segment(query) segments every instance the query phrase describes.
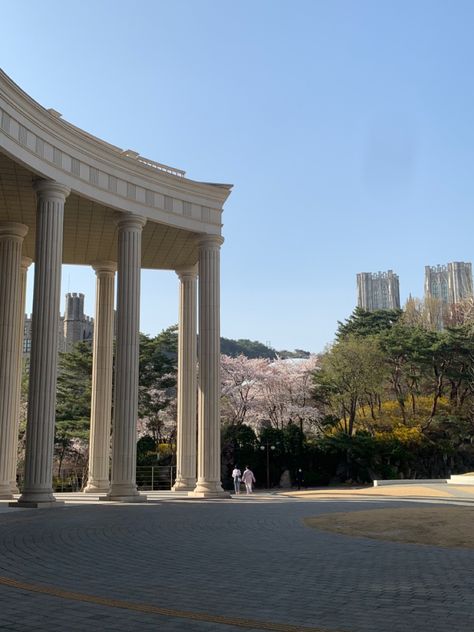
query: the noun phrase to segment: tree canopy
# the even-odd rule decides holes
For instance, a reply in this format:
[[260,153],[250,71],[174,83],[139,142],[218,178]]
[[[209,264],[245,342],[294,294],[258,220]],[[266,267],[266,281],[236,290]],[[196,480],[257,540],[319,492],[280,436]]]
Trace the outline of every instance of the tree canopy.
[[338,321],[338,328],[336,334],[336,340],[339,341],[349,336],[355,336],[360,337],[373,336],[390,329],[399,321],[403,313],[402,310],[395,310],[397,309],[369,311],[356,307],[351,315],[344,322]]

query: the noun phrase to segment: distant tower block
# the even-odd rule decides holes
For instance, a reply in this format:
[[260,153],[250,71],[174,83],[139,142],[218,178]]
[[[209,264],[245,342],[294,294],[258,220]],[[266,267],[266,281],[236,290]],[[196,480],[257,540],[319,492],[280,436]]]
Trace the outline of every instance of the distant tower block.
[[455,304],[461,302],[462,300],[473,296],[473,288],[472,265],[470,262],[453,262],[448,264],[448,279],[449,297],[450,303]]
[[425,293],[425,299],[430,299],[428,298],[436,299],[446,304],[449,302],[448,279],[448,270],[446,265],[439,265],[435,266],[425,266],[425,283],[424,287]]
[[386,272],[370,273],[357,273],[358,302],[358,306],[363,309],[370,311],[385,309],[400,309],[399,277],[391,269]]
[[436,298],[446,304],[453,305],[458,303],[465,299],[473,296],[473,288],[472,265],[470,262],[451,262],[446,265],[428,266],[425,267],[425,298]]

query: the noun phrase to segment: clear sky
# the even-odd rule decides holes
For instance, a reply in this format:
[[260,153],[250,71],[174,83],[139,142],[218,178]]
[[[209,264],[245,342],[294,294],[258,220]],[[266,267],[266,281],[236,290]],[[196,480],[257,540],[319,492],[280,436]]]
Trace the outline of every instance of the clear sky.
[[[348,316],[356,303],[356,272],[394,269],[400,276],[401,298],[422,295],[424,266],[451,261],[472,261],[474,185],[474,36],[474,3],[469,1],[413,0],[101,0],[66,1],[3,0],[1,10],[0,65],[9,76],[42,105],[59,110],[66,120],[115,145],[185,170],[191,179],[235,184],[235,188],[225,208],[222,259],[222,336],[266,341],[276,348],[320,350],[332,339],[338,322]],[[177,278],[172,272],[143,272],[141,329],[152,335],[177,321]],[[93,314],[94,276],[88,269],[65,266],[62,291],[84,291],[87,313]]]

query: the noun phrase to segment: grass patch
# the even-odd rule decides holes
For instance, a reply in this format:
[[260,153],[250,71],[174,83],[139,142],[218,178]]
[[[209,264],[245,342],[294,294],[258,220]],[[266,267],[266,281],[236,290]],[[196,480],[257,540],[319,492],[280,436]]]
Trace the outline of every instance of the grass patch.
[[437,507],[378,509],[326,514],[322,516],[305,518],[304,522],[306,526],[313,528],[349,536],[363,537],[396,542],[473,549],[474,545],[474,507],[455,506],[435,506]]

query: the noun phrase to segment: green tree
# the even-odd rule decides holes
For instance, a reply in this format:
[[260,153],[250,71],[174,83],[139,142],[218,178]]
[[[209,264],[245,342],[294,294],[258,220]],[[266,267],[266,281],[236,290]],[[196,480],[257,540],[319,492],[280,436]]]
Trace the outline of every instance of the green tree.
[[60,354],[58,367],[55,437],[55,455],[58,462],[58,476],[60,475],[63,462],[66,457],[75,459],[84,460],[88,438],[90,419],[92,360],[92,350],[90,344],[83,342],[78,342],[70,352]]
[[137,443],[137,465],[151,465],[157,463],[157,451],[158,447],[156,442],[150,435],[146,435],[141,437]]
[[177,325],[163,331],[154,338],[140,333],[139,378],[139,417],[144,423],[145,432],[151,435],[156,443],[172,442],[175,436],[176,424],[175,405],[176,395],[177,361]]
[[472,412],[472,405],[474,394],[474,334],[472,325],[464,325],[459,327],[447,329],[446,342],[453,359],[447,371],[447,377],[449,392],[449,397],[452,409],[452,413],[464,416]]
[[377,339],[373,337],[348,336],[334,344],[329,351],[325,353],[321,359],[321,369],[314,372],[315,396],[316,401],[322,405],[327,415],[336,415],[342,422],[344,433],[352,436],[358,408],[365,402],[374,407],[374,403],[380,396],[384,381],[384,359],[379,347]]
[[336,340],[340,341],[348,337],[360,337],[375,336],[384,331],[390,330],[400,319],[403,313],[402,310],[382,310],[368,311],[356,306],[350,317],[343,322],[338,321],[338,328],[336,334]]
[[400,408],[403,423],[408,424],[407,400],[411,400],[411,414],[416,416],[416,397],[422,393],[422,385],[426,383],[433,357],[434,351],[440,340],[440,332],[430,331],[418,326],[410,326],[398,322],[394,327],[382,333],[380,337],[380,345],[385,357],[385,361],[388,368],[388,378],[389,386]]

